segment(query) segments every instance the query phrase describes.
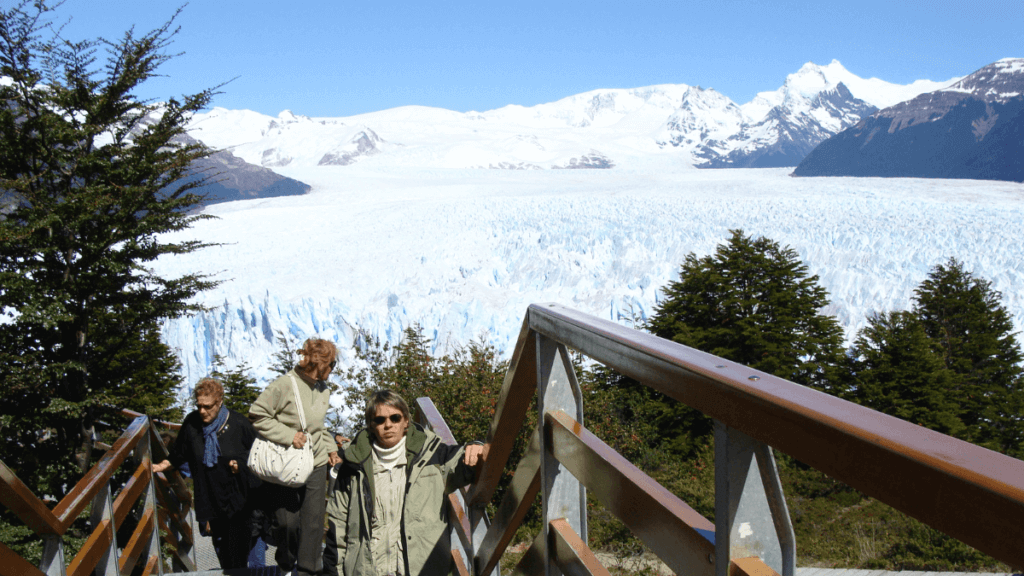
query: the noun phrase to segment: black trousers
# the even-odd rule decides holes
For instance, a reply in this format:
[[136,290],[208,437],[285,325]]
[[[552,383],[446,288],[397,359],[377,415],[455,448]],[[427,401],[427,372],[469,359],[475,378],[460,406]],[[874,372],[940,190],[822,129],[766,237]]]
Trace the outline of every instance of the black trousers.
[[314,469],[304,486],[293,488],[277,485],[267,484],[263,487],[274,518],[273,538],[276,542],[277,548],[275,559],[282,572],[293,571],[294,576],[311,576],[319,574],[322,564],[322,551],[325,526],[327,466],[325,465]]
[[250,549],[254,540],[251,533],[251,511],[246,509],[229,518],[217,518],[209,520],[210,530],[210,536],[222,569],[246,568]]

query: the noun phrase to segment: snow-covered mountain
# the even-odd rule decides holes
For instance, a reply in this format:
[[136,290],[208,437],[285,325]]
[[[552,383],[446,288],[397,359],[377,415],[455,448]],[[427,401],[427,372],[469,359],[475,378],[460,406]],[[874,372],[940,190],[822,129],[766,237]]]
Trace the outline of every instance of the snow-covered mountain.
[[926,93],[883,109],[829,139],[807,156],[793,174],[803,176],[889,176],[990,179],[1024,181],[1024,59],[1007,58],[986,66],[947,87]]
[[162,338],[178,351],[189,383],[208,373],[214,354],[233,365],[248,364],[265,383],[279,332],[300,340],[315,334],[338,342],[344,365],[353,360],[352,342],[358,328],[395,343],[411,323],[420,323],[439,350],[483,336],[507,354],[529,303],[552,301],[625,323],[649,316],[687,253],[708,254],[736,228],[793,246],[831,295],[827,313],[835,315],[851,339],[872,311],[906,309],[915,288],[931,267],[954,255],[1001,292],[1018,328],[1024,327],[1024,246],[1008,233],[1024,219],[1024,191],[1018,183],[838,178],[793,179],[787,169],[693,170],[707,148],[725,158],[741,144],[729,138],[771,118],[815,118],[820,127],[839,126],[852,98],[876,107],[937,87],[933,82],[902,86],[855,78],[835,62],[825,67],[806,66],[777,92],[763,93],[742,108],[711,89],[681,84],[628,90],[600,90],[533,107],[510,106],[478,114],[411,106],[345,118],[309,118],[285,112],[275,118],[246,111],[213,110],[195,118],[193,134],[208,144],[312,186],[308,195],[221,203],[206,210],[217,216],[177,235],[218,244],[198,254],[160,259],[154,269],[165,276],[204,272],[217,274],[224,283],[200,297],[208,312],[166,323]]
[[907,86],[896,85],[874,78],[865,80],[849,72],[836,60],[823,67],[808,62],[795,73],[788,76],[783,86],[773,92],[761,92],[751,101],[740,107],[745,120],[724,142],[708,141],[697,153],[697,166],[703,168],[796,166],[818,144],[876,111],[879,106],[887,105],[945,85],[952,81],[942,82],[919,81]]
[[511,105],[491,111],[462,113],[433,108],[410,106],[342,118],[309,118],[284,111],[277,118],[246,111],[215,110],[196,116],[191,134],[213,147],[226,149],[247,162],[272,168],[364,164],[376,167],[433,168],[542,169],[574,168],[642,170],[657,166],[739,167],[795,166],[815,145],[882,106],[949,84],[924,81],[905,86],[855,76],[835,61],[824,67],[809,63],[787,78],[780,89],[762,93],[742,107],[714,90],[679,83],[638,88],[597,90],[530,107]]
[[216,273],[225,283],[200,297],[208,312],[165,324],[162,338],[180,354],[189,383],[207,373],[214,354],[224,355],[230,365],[246,362],[265,383],[278,331],[300,340],[315,334],[339,342],[344,367],[352,361],[351,345],[357,326],[394,343],[411,323],[419,322],[440,350],[482,336],[509,354],[529,303],[551,301],[625,323],[649,316],[687,253],[708,254],[736,228],[792,246],[830,294],[829,314],[835,315],[851,338],[872,311],[907,309],[914,289],[933,266],[954,255],[1001,293],[1018,329],[1024,326],[1024,245],[1011,233],[1024,219],[1024,188],[1011,182],[789,177],[789,169],[657,170],[510,170],[374,168],[361,161],[349,166],[284,167],[283,174],[313,185],[308,195],[217,204],[207,210],[220,219],[202,221],[180,235],[220,244],[190,256],[162,258],[154,268],[168,277],[197,272]]

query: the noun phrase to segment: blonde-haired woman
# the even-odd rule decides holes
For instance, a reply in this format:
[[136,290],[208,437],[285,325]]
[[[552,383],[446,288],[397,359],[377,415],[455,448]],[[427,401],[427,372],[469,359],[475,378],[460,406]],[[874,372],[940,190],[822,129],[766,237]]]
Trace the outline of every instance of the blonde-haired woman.
[[[333,343],[320,339],[308,339],[298,353],[303,357],[294,369],[269,384],[250,409],[249,417],[257,431],[267,440],[300,448],[311,441],[314,458],[314,469],[304,486],[294,488],[264,483],[264,493],[273,521],[273,537],[277,545],[276,561],[283,574],[310,575],[319,574],[324,525],[327,469],[340,461],[332,434],[324,428],[324,420],[329,404],[329,390],[326,381],[335,365],[337,350]],[[292,380],[297,379],[308,435],[301,431]]]

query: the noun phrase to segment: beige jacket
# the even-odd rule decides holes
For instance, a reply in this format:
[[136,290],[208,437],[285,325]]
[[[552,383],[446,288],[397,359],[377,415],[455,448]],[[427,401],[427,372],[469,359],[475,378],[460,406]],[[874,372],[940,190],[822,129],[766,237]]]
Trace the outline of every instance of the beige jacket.
[[284,445],[291,445],[294,435],[300,428],[291,377],[297,380],[307,426],[307,433],[314,455],[314,468],[328,464],[328,453],[338,450],[333,438],[324,426],[324,420],[329,404],[329,391],[325,383],[319,382],[314,386],[309,385],[293,370],[269,383],[249,410],[249,418],[257,432],[267,440]]

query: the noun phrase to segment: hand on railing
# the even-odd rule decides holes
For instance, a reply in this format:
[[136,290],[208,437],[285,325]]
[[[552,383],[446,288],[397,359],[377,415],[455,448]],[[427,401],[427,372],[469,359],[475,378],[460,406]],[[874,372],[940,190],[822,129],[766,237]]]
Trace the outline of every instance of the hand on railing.
[[483,463],[486,459],[486,454],[485,445],[477,444],[470,444],[465,447],[464,456],[464,462],[467,466],[474,467],[478,464]]
[[168,459],[161,462],[152,465],[152,471],[155,473],[163,473],[171,467],[171,464]]

